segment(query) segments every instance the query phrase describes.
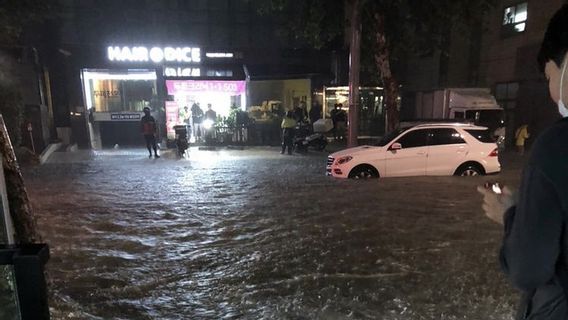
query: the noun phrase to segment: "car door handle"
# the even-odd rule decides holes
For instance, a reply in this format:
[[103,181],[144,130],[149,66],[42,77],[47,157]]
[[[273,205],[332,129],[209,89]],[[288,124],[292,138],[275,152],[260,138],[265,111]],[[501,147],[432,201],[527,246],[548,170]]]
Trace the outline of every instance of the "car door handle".
[[417,155],[422,155],[426,154],[426,152],[417,152]]

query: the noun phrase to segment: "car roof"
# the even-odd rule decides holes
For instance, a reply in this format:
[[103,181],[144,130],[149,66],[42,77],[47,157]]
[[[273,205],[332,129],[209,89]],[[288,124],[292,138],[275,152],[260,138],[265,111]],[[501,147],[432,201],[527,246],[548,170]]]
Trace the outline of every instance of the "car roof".
[[486,128],[488,127],[479,126],[472,123],[467,123],[457,122],[455,123],[424,123],[409,127],[412,128],[425,128],[438,127],[442,128],[447,127],[451,127],[455,128],[457,127],[465,129],[482,130],[488,129]]

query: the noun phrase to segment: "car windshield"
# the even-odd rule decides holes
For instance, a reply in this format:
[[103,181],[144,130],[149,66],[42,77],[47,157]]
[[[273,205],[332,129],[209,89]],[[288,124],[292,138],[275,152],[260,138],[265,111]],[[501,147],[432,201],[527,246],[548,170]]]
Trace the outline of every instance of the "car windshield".
[[385,146],[398,136],[405,131],[409,129],[408,127],[404,128],[400,128],[393,131],[392,131],[384,136],[383,137],[379,142],[374,145],[378,146],[382,146],[381,147]]

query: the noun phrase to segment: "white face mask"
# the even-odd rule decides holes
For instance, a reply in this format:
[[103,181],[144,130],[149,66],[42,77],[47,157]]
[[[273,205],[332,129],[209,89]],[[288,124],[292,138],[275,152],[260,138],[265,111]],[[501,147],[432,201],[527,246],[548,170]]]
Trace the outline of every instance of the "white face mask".
[[566,66],[568,63],[566,60],[563,64],[562,72],[560,80],[560,92],[558,104],[558,110],[560,114],[563,118],[568,117],[568,110],[562,100],[563,92],[563,83],[564,75],[566,70]]

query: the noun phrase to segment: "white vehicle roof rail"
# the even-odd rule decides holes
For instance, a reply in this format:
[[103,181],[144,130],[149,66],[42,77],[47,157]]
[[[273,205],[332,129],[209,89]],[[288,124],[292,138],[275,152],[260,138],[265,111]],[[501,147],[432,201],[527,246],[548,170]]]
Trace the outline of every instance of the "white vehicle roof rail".
[[433,123],[419,124],[414,126],[415,128],[422,127],[441,126],[448,126],[455,127],[453,126],[468,127],[472,127],[477,126],[473,123],[469,122],[456,122],[454,123]]

